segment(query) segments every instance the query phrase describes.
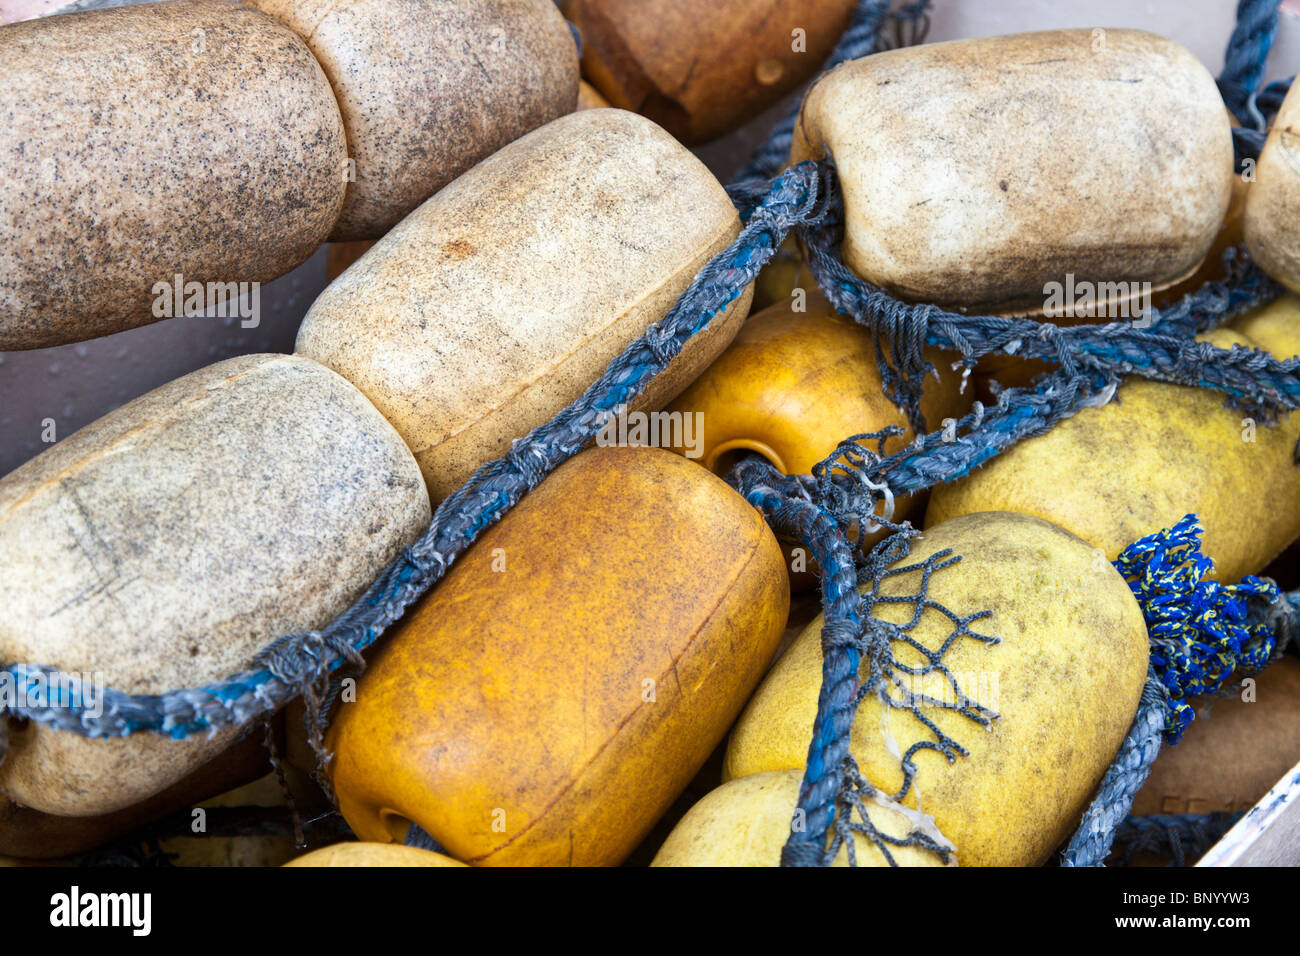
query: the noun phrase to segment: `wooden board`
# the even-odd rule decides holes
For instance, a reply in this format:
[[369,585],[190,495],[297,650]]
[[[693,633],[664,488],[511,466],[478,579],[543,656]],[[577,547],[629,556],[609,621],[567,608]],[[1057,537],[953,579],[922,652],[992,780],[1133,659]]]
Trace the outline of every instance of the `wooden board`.
[[1214,846],[1196,864],[1201,867],[1264,866],[1300,866],[1300,764],[1298,764]]

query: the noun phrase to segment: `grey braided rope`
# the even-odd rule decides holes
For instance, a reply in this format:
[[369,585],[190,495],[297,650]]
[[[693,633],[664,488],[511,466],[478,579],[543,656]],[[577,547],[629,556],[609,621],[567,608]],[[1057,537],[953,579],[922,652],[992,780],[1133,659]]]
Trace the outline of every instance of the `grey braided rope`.
[[1062,867],[1101,866],[1110,851],[1118,827],[1128,815],[1136,795],[1146,781],[1163,741],[1168,703],[1164,687],[1152,673],[1143,689],[1136,717],[1119,750],[1103,778],[1097,793],[1064,851],[1060,862]]
[[1170,858],[1169,866],[1183,867],[1200,856],[1227,833],[1244,814],[1243,812],[1219,811],[1207,814],[1154,815],[1140,817],[1128,816],[1117,829],[1115,843],[1125,848],[1116,865],[1127,867],[1137,853],[1150,853]]

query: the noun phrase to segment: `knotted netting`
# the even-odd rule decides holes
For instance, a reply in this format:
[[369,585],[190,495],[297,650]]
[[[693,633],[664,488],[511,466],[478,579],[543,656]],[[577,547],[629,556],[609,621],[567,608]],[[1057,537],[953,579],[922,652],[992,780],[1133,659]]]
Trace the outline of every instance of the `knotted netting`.
[[[904,838],[884,837],[865,814],[866,800],[906,798],[912,750],[900,757],[907,783],[899,794],[881,794],[861,775],[848,749],[849,734],[858,706],[871,693],[920,717],[933,701],[899,688],[908,675],[893,647],[909,645],[908,629],[873,618],[880,583],[907,554],[913,530],[890,522],[893,497],[959,478],[1024,438],[1035,436],[1083,408],[1106,404],[1127,375],[1220,391],[1229,404],[1269,422],[1300,404],[1300,362],[1238,347],[1223,350],[1192,338],[1276,296],[1280,289],[1238,249],[1227,253],[1228,278],[1204,285],[1139,328],[1128,322],[1063,328],[1026,319],[965,315],[900,301],[848,271],[837,254],[845,217],[832,162],[805,162],[780,170],[789,152],[793,115],[780,125],[729,189],[744,221],[739,237],[705,266],[667,315],[628,347],[582,395],[550,421],[515,441],[506,456],[486,464],[437,508],[429,526],[336,621],[318,631],[285,635],[262,652],[250,667],[217,683],[155,695],[133,695],[106,688],[95,714],[84,707],[76,678],[39,663],[9,662],[2,673],[24,692],[9,697],[8,716],[91,738],[153,732],[180,738],[263,721],[297,696],[308,699],[310,739],[325,763],[321,733],[341,669],[362,667],[361,654],[448,572],[455,560],[553,470],[591,441],[617,406],[627,404],[750,284],[793,230],[827,299],[873,332],[885,392],[908,416],[918,437],[891,456],[865,449],[865,436],[850,436],[808,476],[787,476],[755,458],[742,461],[727,479],[785,537],[805,544],[821,570],[823,679],[798,809],[807,825],[790,835],[781,862],[792,865],[827,864],[854,834],[866,835],[889,857],[889,846],[919,846],[946,858],[950,849],[922,824]],[[1166,733],[1181,725],[1179,701],[1239,667],[1265,664],[1293,615],[1292,599],[1256,578],[1235,589],[1203,587],[1197,528],[1191,515],[1186,523],[1138,543],[1116,562],[1138,595],[1153,633],[1152,671],[1136,721],[1062,859],[1064,865],[1100,865]],[[1241,0],[1220,89],[1243,127],[1234,138],[1240,165],[1255,159],[1287,84],[1259,88],[1277,19],[1278,0]],[[929,432],[919,410],[920,384],[933,369],[922,352],[928,346],[954,353],[956,366],[968,370],[984,355],[1035,357],[1056,367],[1026,387],[1000,389],[988,407],[978,402],[952,428]],[[926,36],[928,0],[891,9],[888,0],[862,0],[827,66]],[[927,604],[924,583],[960,557],[950,554],[909,569],[923,580],[912,598],[917,609],[949,616],[955,640],[996,640],[969,630],[981,613],[965,616]],[[994,716],[952,681],[960,711],[974,728]],[[929,746],[957,760],[964,752],[959,741],[934,729]],[[1177,626],[1188,642],[1171,650],[1167,616],[1175,606],[1188,608]],[[864,530],[875,525],[896,533],[869,551],[863,548]],[[927,673],[945,676],[942,653],[927,658]],[[0,760],[8,725],[0,712]]]

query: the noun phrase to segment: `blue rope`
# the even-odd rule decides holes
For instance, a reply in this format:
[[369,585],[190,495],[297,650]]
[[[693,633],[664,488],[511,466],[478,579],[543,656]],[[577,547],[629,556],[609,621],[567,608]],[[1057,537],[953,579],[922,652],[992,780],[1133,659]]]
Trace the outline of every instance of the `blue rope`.
[[[10,702],[9,714],[92,738],[152,731],[179,737],[252,721],[317,688],[345,664],[360,665],[360,653],[440,578],[479,535],[597,432],[607,412],[633,398],[753,279],[791,229],[798,227],[817,279],[834,302],[876,333],[883,380],[890,395],[919,425],[919,384],[931,369],[920,352],[926,344],[958,352],[963,366],[994,352],[1043,358],[1060,366],[1027,389],[1003,389],[991,409],[978,404],[958,424],[959,436],[921,432],[912,445],[889,458],[862,453],[855,436],[810,475],[790,479],[751,467],[734,479],[744,495],[780,528],[806,543],[822,569],[825,608],[823,685],[799,805],[808,811],[806,830],[782,852],[786,863],[825,863],[826,837],[843,842],[847,831],[839,805],[856,783],[847,745],[865,647],[879,649],[888,631],[861,609],[860,578],[873,564],[841,529],[858,527],[895,491],[915,490],[961,476],[1022,438],[1039,433],[1084,406],[1107,402],[1124,374],[1218,389],[1235,405],[1265,414],[1293,409],[1300,398],[1296,364],[1246,349],[1221,350],[1188,341],[1191,336],[1277,294],[1277,287],[1245,259],[1231,260],[1229,281],[1209,284],[1157,316],[1147,331],[1113,325],[1064,328],[1021,320],[966,316],[899,302],[845,270],[832,253],[843,217],[829,164],[801,163],[767,183],[788,155],[793,115],[784,122],[729,191],[745,219],[741,236],[703,269],[670,312],[627,349],[584,394],[551,421],[513,443],[509,454],[484,466],[438,508],[427,531],[386,570],[348,611],[321,631],[287,635],[262,652],[252,668],[205,687],[144,696],[105,690],[102,716],[87,714],[72,691],[41,694],[40,688],[67,686],[54,668],[15,664],[0,673],[34,694],[26,703]],[[1202,674],[1171,650],[1145,692],[1139,718],[1066,858],[1078,865],[1095,857],[1088,848],[1108,841],[1132,801],[1122,802],[1136,775],[1144,775],[1167,727],[1173,689]],[[1234,89],[1255,90],[1275,22],[1276,5],[1243,0],[1224,81]],[[889,5],[881,0],[862,0],[830,64],[888,45],[880,36]],[[913,39],[924,31],[926,0],[893,14],[896,22],[913,24]],[[1244,100],[1267,107],[1278,95],[1267,91]],[[4,752],[6,721],[0,718],[0,760]],[[894,358],[887,360],[881,341],[890,340]]]
[[[830,215],[815,228],[799,227],[813,277],[834,304],[874,332],[883,385],[889,397],[907,413],[919,433],[925,430],[919,407],[921,384],[932,368],[922,354],[926,344],[960,352],[967,369],[981,356],[996,351],[1054,361],[1061,369],[1039,379],[1034,389],[1004,389],[991,413],[978,404],[958,425],[961,437],[931,432],[894,457],[839,466],[839,474],[898,491],[915,490],[964,475],[1016,441],[1044,431],[1083,406],[1109,401],[1120,375],[1136,372],[1156,380],[1223,389],[1232,405],[1266,414],[1294,408],[1297,396],[1296,360],[1281,362],[1255,350],[1222,350],[1189,341],[1193,335],[1278,295],[1276,284],[1246,260],[1229,259],[1229,281],[1206,286],[1155,318],[1147,332],[1122,325],[1061,329],[1050,324],[948,313],[933,306],[903,304],[847,271],[836,255],[842,231],[842,212],[832,197]],[[806,829],[792,834],[782,860],[795,866],[828,863],[824,847],[846,779],[847,743],[853,716],[849,691],[856,685],[858,661],[845,634],[859,620],[845,611],[833,616],[833,596],[828,591],[822,690],[798,806],[805,816]],[[1090,818],[1085,819],[1079,834],[1107,844],[1150,766],[1166,726],[1170,688],[1162,682],[1144,689],[1143,706]],[[1242,84],[1248,68],[1260,76],[1271,35],[1252,47],[1245,41],[1259,33],[1254,4],[1235,33],[1227,76]],[[742,209],[753,190],[745,180],[748,173],[770,169],[789,148],[790,117],[732,191]],[[856,497],[856,506],[838,518],[865,520],[879,496]],[[769,515],[777,515],[783,504],[766,496],[754,501]],[[847,452],[846,442],[822,465],[825,470]],[[897,364],[887,361],[881,339],[889,341]],[[815,556],[823,545],[800,535]],[[827,499],[825,487],[805,507]],[[839,555],[835,567],[841,574],[845,559]],[[1241,51],[1254,49],[1254,62]]]
[[1190,514],[1171,530],[1144,538],[1129,546],[1115,562],[1145,612],[1152,646],[1151,667],[1169,697],[1166,737],[1176,744],[1195,715],[1186,698],[1214,692],[1240,667],[1256,672],[1266,666],[1276,647],[1276,636],[1266,620],[1249,617],[1251,599],[1271,607],[1281,596],[1274,582],[1248,575],[1239,585],[1226,586],[1207,578],[1213,563],[1199,552],[1201,529]]
[[1250,124],[1232,127],[1233,144],[1237,172],[1244,175],[1248,170],[1248,164],[1258,159],[1266,141],[1269,129],[1294,81],[1294,76],[1272,83],[1247,99],[1246,108]]
[[738,465],[727,479],[769,521],[776,532],[804,543],[821,570],[821,590],[825,614],[821,637],[823,653],[823,678],[799,804],[805,815],[805,830],[793,833],[782,854],[783,865],[821,865],[826,833],[833,823],[842,782],[842,765],[850,758],[848,746],[850,728],[856,708],[861,653],[858,642],[862,630],[856,563],[842,527],[835,517],[799,489],[795,481],[776,472],[767,462],[749,457]]
[[[970,624],[989,615],[985,612],[964,617],[948,614],[954,632],[936,653],[908,636],[908,632],[919,622],[922,610],[937,608],[927,597],[930,576],[960,559],[944,551],[911,566],[897,567],[919,532],[878,516],[879,524],[895,532],[865,555],[861,537],[867,533],[867,516],[856,507],[869,501],[840,484],[833,492],[825,486],[852,476],[821,468],[812,476],[785,476],[757,455],[740,461],[727,480],[766,517],[776,533],[804,543],[820,568],[825,617],[821,633],[823,672],[818,708],[796,813],[802,815],[804,826],[794,827],[781,855],[783,866],[828,866],[844,847],[851,863],[855,863],[855,834],[872,842],[892,865],[892,848],[911,846],[927,849],[947,862],[950,850],[929,835],[915,830],[900,838],[881,833],[873,824],[864,801],[879,794],[859,771],[849,749],[850,730],[858,707],[867,697],[876,697],[889,706],[911,712],[934,738],[917,741],[902,756],[904,784],[889,800],[901,801],[912,787],[917,768],[912,758],[921,749],[934,749],[952,760],[967,752],[926,715],[924,706],[937,706],[955,711],[986,728],[995,715],[964,695],[941,659],[949,646],[963,636],[990,643],[997,640],[971,631]],[[956,701],[942,701],[916,694],[906,679],[938,674],[956,693]],[[921,583],[912,595],[881,596],[878,586],[886,577],[917,572]],[[911,624],[889,625],[872,616],[876,603],[913,604]],[[900,663],[892,652],[899,641],[929,659],[924,667]],[[852,455],[879,461],[879,455],[854,442]],[[897,430],[856,437],[882,443]],[[851,541],[844,529],[857,525],[859,537]],[[859,671],[866,664],[866,679],[859,682]]]
[[1250,104],[1263,79],[1267,60],[1277,28],[1281,0],[1239,0],[1236,13],[1236,23],[1225,52],[1225,64],[1219,80],[1220,90],[1228,107],[1243,126],[1256,127]]
[[1241,811],[1231,812],[1221,811],[1207,814],[1193,814],[1129,816],[1117,827],[1115,843],[1124,846],[1125,850],[1117,865],[1127,866],[1136,853],[1153,853],[1170,858],[1169,866],[1181,867],[1187,865],[1189,852],[1198,857],[1229,830],[1244,815]]
[[[945,311],[936,306],[903,303],[848,270],[836,255],[843,233],[842,202],[837,194],[830,200],[828,216],[815,227],[799,226],[811,272],[831,302],[873,332],[882,380],[887,396],[906,413],[916,429],[925,430],[919,407],[924,378],[935,370],[923,354],[927,345],[961,353],[960,367],[972,368],[981,357],[997,353],[1052,362],[1076,377],[1113,381],[1115,377],[1135,373],[1154,380],[1226,391],[1233,406],[1266,418],[1295,408],[1300,398],[1300,359],[1279,360],[1263,351],[1235,346],[1227,351],[1189,338],[1188,330],[1205,331],[1245,309],[1276,298],[1281,288],[1236,250],[1228,252],[1229,280],[1204,286],[1164,313],[1154,309],[1150,328],[1140,328],[1129,322],[1064,327],[1028,319],[964,315]],[[887,341],[894,355],[893,365],[887,360],[883,347]]]
[[[412,603],[443,577],[456,558],[556,467],[595,437],[610,411],[629,402],[680,353],[683,346],[752,282],[795,223],[815,222],[825,214],[824,182],[810,166],[791,169],[773,181],[763,202],[746,223],[739,237],[705,266],[668,314],[628,347],[582,395],[550,421],[514,442],[506,456],[485,465],[438,507],[426,532],[387,568],[354,605],[323,630],[286,635],[267,648],[252,667],[214,684],[157,695],[131,695],[107,687],[102,694],[102,714],[92,714],[69,697],[35,693],[6,703],[10,715],[88,737],[124,736],[145,730],[178,738],[247,722],[269,714],[348,663],[360,664],[360,652],[369,647]],[[50,666],[17,664],[0,669],[0,677],[24,689],[65,686],[71,678]],[[0,758],[4,751],[7,723],[0,718]]]
[[1128,582],[1143,611],[1152,645],[1149,672],[1133,725],[1061,858],[1061,866],[1101,866],[1110,850],[1116,829],[1128,814],[1136,794],[1146,780],[1164,739],[1176,744],[1194,713],[1185,698],[1218,690],[1237,667],[1255,671],[1267,665],[1278,645],[1279,629],[1274,626],[1279,612],[1292,606],[1291,595],[1283,599],[1274,583],[1250,575],[1238,585],[1224,585],[1205,577],[1213,565],[1200,553],[1201,528],[1192,514],[1171,528],[1133,542],[1114,563]]

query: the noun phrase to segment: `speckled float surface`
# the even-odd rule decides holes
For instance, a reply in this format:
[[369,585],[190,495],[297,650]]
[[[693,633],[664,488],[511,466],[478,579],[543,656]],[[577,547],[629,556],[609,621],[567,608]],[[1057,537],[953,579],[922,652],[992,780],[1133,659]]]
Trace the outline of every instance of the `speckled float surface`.
[[330,238],[336,241],[378,238],[419,204],[472,165],[531,130],[575,109],[579,79],[576,48],[566,23],[551,0],[252,0],[254,5],[278,17],[303,36],[324,69],[337,96],[347,135],[349,157],[355,162],[355,181],[349,181],[343,210]]
[[[668,311],[704,264],[739,233],[738,215],[722,187],[697,158],[650,121],[622,110],[596,109],[571,114],[519,139],[455,180],[405,219],[330,285],[309,311],[298,334],[297,351],[336,370],[365,393],[411,445],[435,502],[454,491],[482,464],[507,452],[511,441],[548,421],[587,388],[625,347]],[[751,291],[747,291],[694,339],[638,400],[641,407],[662,407],[727,345],[747,312]]]
[[1043,306],[1046,282],[1064,282],[1068,272],[1080,280],[1174,282],[1194,268],[1209,250],[1228,209],[1233,175],[1233,153],[1228,117],[1212,76],[1190,52],[1172,41],[1140,30],[1055,31],[923,45],[845,63],[820,77],[805,97],[792,150],[793,161],[828,154],[834,158],[846,205],[845,263],[858,274],[904,298],[990,312]]
[[462,556],[436,590],[391,631],[358,684],[356,702],[341,704],[326,744],[338,755],[330,770],[344,817],[362,840],[400,840],[415,820],[457,859],[480,865],[608,865],[620,863],[679,794],[722,738],[775,652],[789,609],[788,583],[777,541],[756,510],[707,469],[665,450],[643,447],[595,447],[565,462]]
[[1270,275],[1296,292],[1300,292],[1300,91],[1300,86],[1294,86],[1287,96],[1274,122],[1256,168],[1256,180],[1248,192],[1244,223],[1244,236],[1251,255]]
[[[344,610],[398,551],[416,537],[431,516],[425,489],[409,450],[364,397],[334,373],[298,356],[254,355],[218,363],[149,393],[64,440],[0,482],[0,660],[45,664],[74,672],[92,672],[107,685],[129,693],[155,693],[212,682],[248,666],[254,655],[283,634],[323,626]],[[0,768],[0,787],[17,802],[51,813],[78,815],[108,812],[151,796],[230,743],[231,734],[178,742],[151,733],[96,741],[31,725],[11,737],[9,756]]]
[[346,147],[338,106],[323,71],[299,36],[264,13],[220,0],[187,0],[82,13],[0,27],[0,346],[0,350],[35,348],[99,336],[153,321],[154,285],[182,273],[185,281],[264,282],[283,274],[307,257],[329,233],[341,208]]

